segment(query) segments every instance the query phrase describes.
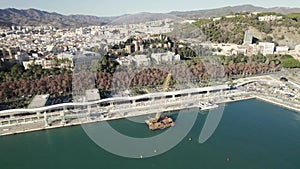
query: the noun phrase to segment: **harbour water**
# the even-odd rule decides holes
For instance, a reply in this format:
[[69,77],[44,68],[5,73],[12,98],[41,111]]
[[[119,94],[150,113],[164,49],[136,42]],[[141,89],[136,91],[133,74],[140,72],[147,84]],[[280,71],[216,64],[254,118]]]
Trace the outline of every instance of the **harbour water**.
[[[0,168],[3,169],[33,169],[37,168],[50,169],[67,169],[71,168],[86,169],[92,168],[115,169],[134,169],[138,168],[149,169],[155,168],[174,169],[181,169],[185,168],[194,169],[264,169],[300,168],[300,113],[260,101],[254,99],[250,100],[231,103],[226,105],[222,119],[216,131],[208,141],[202,144],[198,143],[198,138],[206,118],[207,114],[199,113],[195,124],[192,129],[184,139],[175,147],[169,151],[163,154],[149,158],[137,159],[131,159],[122,157],[109,153],[98,146],[86,135],[81,126],[69,127],[0,137]],[[162,131],[153,132],[149,130],[146,124],[132,122],[124,119],[109,122],[112,127],[127,135],[134,137],[146,137],[157,134]]]

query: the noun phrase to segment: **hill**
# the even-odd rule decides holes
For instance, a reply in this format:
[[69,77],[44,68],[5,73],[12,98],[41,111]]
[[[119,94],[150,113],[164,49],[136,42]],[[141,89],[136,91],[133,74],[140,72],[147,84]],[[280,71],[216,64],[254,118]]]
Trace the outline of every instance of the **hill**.
[[111,21],[115,17],[100,17],[84,15],[71,15],[67,16],[56,13],[52,13],[35,9],[20,10],[12,8],[7,8],[9,9],[0,9],[0,26],[23,25],[30,25],[34,26],[43,25],[49,25],[59,27],[74,27],[92,25],[102,25],[107,23]]
[[192,19],[202,18],[217,17],[229,15],[236,13],[245,12],[272,12],[285,14],[292,13],[298,13],[300,12],[300,8],[293,8],[281,7],[267,8],[259,7],[251,5],[242,5],[238,6],[231,6],[213,9],[198,10],[192,11],[174,11],[169,13],[169,14],[187,18]]
[[134,14],[129,14],[117,17],[109,23],[112,24],[131,24],[147,22],[151,21],[162,20],[168,18],[172,19],[176,18],[176,16],[168,14],[160,13],[155,13],[144,12],[140,13]]
[[[229,43],[242,44],[244,36],[245,31],[251,31],[254,35],[256,42],[263,41],[273,42],[279,45],[285,45],[291,48],[300,43],[300,13],[285,14],[273,13],[261,13],[257,15],[253,15],[246,13],[240,13],[239,15],[235,15],[235,17],[228,17],[230,18],[223,17],[217,20],[209,19],[201,19],[194,23],[197,26],[199,26],[209,41],[219,43]],[[282,19],[270,21],[259,21],[258,17],[263,15],[281,15]]]
[[176,11],[168,13],[146,13],[146,12],[134,14],[128,14],[120,16],[110,17],[102,17],[86,15],[63,15],[58,13],[52,12],[43,11],[35,9],[13,9],[15,8],[0,9],[0,26],[23,25],[30,25],[34,26],[43,25],[49,25],[59,27],[75,27],[95,25],[102,25],[110,23],[114,24],[135,23],[139,23],[149,21],[159,20],[163,19],[168,18],[180,17],[188,19],[215,17],[224,16],[231,14],[242,12],[274,12],[286,14],[289,13],[295,13],[300,12],[300,8],[287,8],[283,7],[273,8],[266,8],[258,7],[251,5],[240,5],[242,6],[226,7],[213,9],[190,11],[180,12]]

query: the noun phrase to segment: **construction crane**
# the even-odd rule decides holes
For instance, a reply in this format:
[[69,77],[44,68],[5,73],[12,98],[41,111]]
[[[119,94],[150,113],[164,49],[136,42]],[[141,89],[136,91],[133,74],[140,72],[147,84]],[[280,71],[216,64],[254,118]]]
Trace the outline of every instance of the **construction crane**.
[[[164,129],[165,128],[170,127],[175,125],[175,124],[172,118],[168,117],[161,119],[161,113],[163,112],[157,112],[154,118],[150,118],[150,119],[145,121],[147,125],[148,125],[150,130]],[[169,73],[166,78],[163,84],[163,92],[166,92],[169,86],[171,79],[172,76],[171,73]]]

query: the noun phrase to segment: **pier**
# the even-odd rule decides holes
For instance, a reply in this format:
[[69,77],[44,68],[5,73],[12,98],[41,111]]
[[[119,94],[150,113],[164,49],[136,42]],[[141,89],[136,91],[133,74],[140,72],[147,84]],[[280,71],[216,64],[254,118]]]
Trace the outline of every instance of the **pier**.
[[[13,109],[0,111],[0,136],[39,130],[76,125],[88,123],[104,121],[138,116],[154,114],[158,112],[167,112],[183,110],[184,109],[201,108],[201,104],[212,101],[217,104],[232,102],[243,100],[256,98],[265,101],[290,109],[300,112],[299,104],[283,101],[282,98],[276,98],[271,95],[268,95],[257,92],[240,90],[236,88],[232,88],[227,85],[221,85],[217,86],[212,86],[208,87],[187,89],[178,91],[152,93],[130,97],[115,97],[88,102],[82,102],[66,103],[30,109]],[[250,78],[241,80],[236,84],[239,86],[253,82],[264,80],[262,76],[258,78]]]
[[37,130],[81,124],[109,120],[152,114],[159,112],[164,112],[195,108],[199,108],[199,102],[203,100],[203,102],[214,99],[216,102],[220,102],[224,101],[223,97],[227,94],[231,93],[235,93],[238,91],[231,91],[230,87],[226,85],[218,85],[220,86],[215,86],[200,88],[187,89],[178,91],[153,93],[131,97],[115,97],[89,102],[66,103],[30,109],[15,109],[0,111],[0,135],[12,134],[22,132],[26,132],[30,130]]

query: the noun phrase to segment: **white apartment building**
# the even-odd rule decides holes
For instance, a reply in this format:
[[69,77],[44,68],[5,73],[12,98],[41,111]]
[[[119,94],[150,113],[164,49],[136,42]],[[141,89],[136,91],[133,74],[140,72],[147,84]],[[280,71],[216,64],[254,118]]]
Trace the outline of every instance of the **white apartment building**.
[[274,43],[266,42],[259,42],[259,45],[257,46],[261,47],[261,50],[263,51],[261,51],[263,55],[274,54],[275,43],[274,45]]
[[277,46],[275,50],[277,54],[287,54],[289,50],[289,47],[287,46]]
[[134,56],[130,55],[126,57],[121,57],[115,60],[121,65],[130,66],[142,67],[140,66],[150,66],[151,62],[150,58],[145,55],[136,55]]
[[176,62],[180,61],[180,55],[177,54],[176,56],[175,53],[169,51],[165,53],[153,53],[151,54],[151,58],[155,60],[158,64],[165,63],[172,64]]
[[284,18],[281,16],[271,15],[267,15],[269,16],[262,16],[258,17],[258,20],[261,21],[269,21],[280,20]]
[[48,69],[53,68],[54,64],[54,61],[53,60],[39,59],[38,60],[34,60],[24,61],[22,63],[25,69],[29,69],[29,67],[31,64],[40,65],[41,65],[43,69]]

